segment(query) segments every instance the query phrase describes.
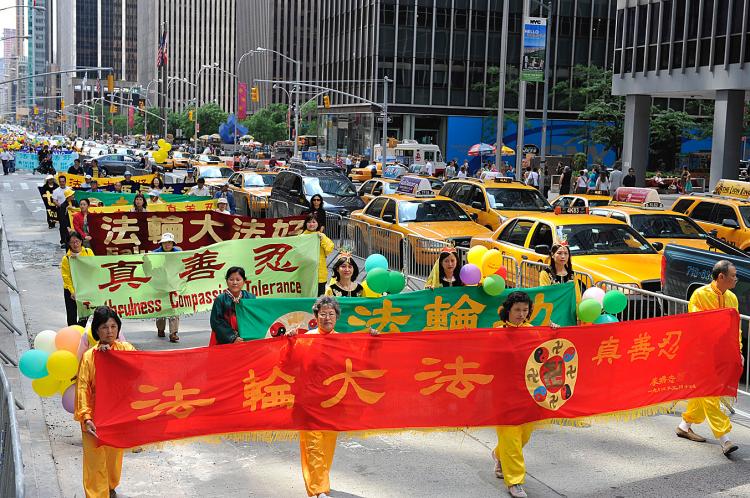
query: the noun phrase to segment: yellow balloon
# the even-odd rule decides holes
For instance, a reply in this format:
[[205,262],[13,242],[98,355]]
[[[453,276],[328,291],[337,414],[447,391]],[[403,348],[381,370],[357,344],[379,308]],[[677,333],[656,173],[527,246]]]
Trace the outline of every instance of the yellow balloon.
[[36,379],[32,381],[32,387],[35,393],[42,397],[48,397],[53,395],[57,393],[60,385],[60,380],[59,380],[48,375],[42,378]]
[[90,327],[87,327],[86,330],[87,337],[88,339],[88,343],[90,347],[94,345],[97,341],[94,337],[93,335]]
[[157,141],[157,144],[159,148],[163,148],[164,146],[167,142],[162,138]]
[[58,350],[51,354],[47,361],[47,368],[50,377],[57,379],[59,381],[68,380],[76,375],[78,367],[78,361],[75,355],[69,351],[65,350]]
[[62,395],[67,389],[70,385],[74,384],[74,381],[70,379],[66,379],[68,380],[59,381],[58,393]]
[[473,264],[481,268],[482,264],[482,259],[484,255],[489,251],[485,246],[474,246],[468,251],[467,256],[467,260],[469,264]]
[[498,269],[502,266],[502,256],[499,250],[495,249],[491,249],[484,254],[482,258],[481,265],[482,273],[483,277],[496,273]]
[[82,335],[85,333],[86,329],[83,327],[79,325],[75,325],[71,326],[71,328],[79,332],[80,335]]
[[172,149],[172,145],[168,142],[165,142],[163,146],[161,146],[161,150],[165,151],[166,152],[170,151]]
[[156,162],[160,164],[164,162],[166,160],[167,154],[166,152],[160,150],[153,153],[153,157]]

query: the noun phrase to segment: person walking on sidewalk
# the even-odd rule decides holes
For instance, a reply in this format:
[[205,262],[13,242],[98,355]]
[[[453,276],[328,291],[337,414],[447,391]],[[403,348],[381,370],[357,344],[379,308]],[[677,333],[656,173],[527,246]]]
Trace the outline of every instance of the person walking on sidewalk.
[[[157,332],[157,336],[161,338],[165,338],[165,330],[167,319],[169,322],[169,328],[170,332],[169,337],[169,341],[176,344],[179,340],[178,336],[179,322],[179,316],[172,316],[170,317],[161,317],[156,319]],[[178,252],[183,250],[180,247],[176,246],[174,236],[172,233],[167,232],[163,233],[159,243],[159,247],[153,251],[154,253],[169,252]]]
[[[720,405],[721,401],[719,397],[707,397],[689,400],[686,411],[682,414],[682,420],[675,430],[677,436],[695,442],[706,442],[705,438],[693,432],[691,426],[706,421],[711,429],[715,437],[719,440],[723,454],[727,456],[738,449],[737,445],[727,438],[732,426],[728,416],[722,412]],[[730,261],[721,260],[714,265],[712,272],[712,282],[699,288],[692,294],[688,306],[688,312],[696,312],[716,309],[731,308],[738,310],[738,300],[736,296],[731,290],[737,285],[737,273],[736,268]],[[744,366],[744,358],[742,358],[742,333],[740,329],[739,334],[739,353]]]

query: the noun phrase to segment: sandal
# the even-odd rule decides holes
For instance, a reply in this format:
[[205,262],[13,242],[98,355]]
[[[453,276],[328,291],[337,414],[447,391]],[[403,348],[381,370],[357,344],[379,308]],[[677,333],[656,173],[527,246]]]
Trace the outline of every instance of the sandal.
[[172,343],[176,343],[179,342],[179,337],[178,339],[177,333],[170,333],[169,337],[169,341]]
[[492,452],[491,450],[492,457],[495,463],[494,470],[495,475],[498,479],[502,479],[504,478],[502,469],[501,464],[496,455],[494,449]]

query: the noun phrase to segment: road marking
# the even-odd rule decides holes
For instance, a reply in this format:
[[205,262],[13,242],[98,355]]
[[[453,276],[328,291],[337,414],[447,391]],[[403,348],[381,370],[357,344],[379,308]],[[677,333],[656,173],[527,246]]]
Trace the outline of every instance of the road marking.
[[21,182],[20,185],[22,190],[28,190],[29,188],[28,184],[25,182]]

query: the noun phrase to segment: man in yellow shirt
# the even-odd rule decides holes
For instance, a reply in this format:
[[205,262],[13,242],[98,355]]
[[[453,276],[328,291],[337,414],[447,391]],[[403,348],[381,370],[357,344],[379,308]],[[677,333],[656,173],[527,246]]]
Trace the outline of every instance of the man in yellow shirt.
[[[720,410],[720,397],[708,397],[690,400],[680,423],[676,430],[677,436],[696,442],[703,442],[707,440],[692,431],[691,425],[707,422],[714,435],[720,442],[724,455],[727,456],[738,449],[737,445],[729,440],[728,435],[732,428],[729,417]],[[736,295],[731,291],[737,284],[737,274],[736,267],[730,262],[726,260],[721,260],[714,265],[712,273],[713,282],[698,289],[691,296],[688,307],[688,312],[694,312],[725,308],[731,308],[738,309],[738,301]],[[740,330],[739,353],[742,358],[742,338]]]

